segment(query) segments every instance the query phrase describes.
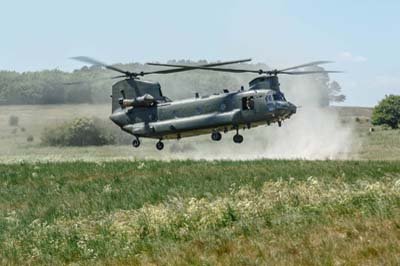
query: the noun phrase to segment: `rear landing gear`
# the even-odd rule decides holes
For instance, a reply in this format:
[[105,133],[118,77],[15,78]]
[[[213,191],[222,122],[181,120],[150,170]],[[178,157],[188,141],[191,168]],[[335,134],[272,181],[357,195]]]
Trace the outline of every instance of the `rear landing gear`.
[[136,148],[140,146],[140,140],[137,138],[135,138],[132,142],[132,146]]
[[243,142],[243,136],[239,134],[239,130],[237,128],[236,131],[236,135],[234,135],[233,140],[234,142],[239,144]]
[[164,145],[162,141],[160,139],[160,141],[156,143],[156,147],[158,150],[162,150],[164,147]]
[[222,137],[221,133],[217,132],[213,132],[211,136],[212,140],[215,141],[220,141]]

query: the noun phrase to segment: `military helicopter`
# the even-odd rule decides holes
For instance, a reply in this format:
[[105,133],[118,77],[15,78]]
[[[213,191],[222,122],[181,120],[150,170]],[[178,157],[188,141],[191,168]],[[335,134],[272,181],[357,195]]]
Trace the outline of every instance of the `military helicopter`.
[[[290,118],[296,111],[296,106],[287,100],[281,91],[278,74],[297,75],[323,73],[336,73],[341,72],[324,70],[312,71],[292,71],[306,67],[329,63],[331,61],[317,61],[288,68],[271,70],[257,70],[230,68],[223,68],[219,66],[251,61],[247,59],[200,65],[165,64],[155,63],[146,63],[153,66],[170,67],[168,69],[146,72],[130,72],[85,56],[72,57],[72,59],[113,70],[122,74],[111,78],[124,78],[112,85],[112,113],[109,118],[124,131],[134,136],[132,143],[133,147],[140,147],[140,138],[150,138],[157,139],[156,148],[161,151],[164,147],[163,140],[170,139],[178,139],[205,134],[210,134],[213,141],[219,141],[223,138],[221,132],[226,133],[231,130],[237,131],[232,140],[239,144],[243,142],[243,136],[239,134],[239,130],[248,129],[265,124],[269,125],[276,122],[280,128],[283,121]],[[244,90],[243,85],[238,91],[230,92],[228,90],[208,96],[200,96],[197,92],[193,98],[176,101],[171,100],[162,94],[160,83],[141,80],[139,77],[152,74],[167,74],[181,72],[190,70],[197,70],[218,71],[234,73],[254,73],[260,75],[249,82],[249,90]]]

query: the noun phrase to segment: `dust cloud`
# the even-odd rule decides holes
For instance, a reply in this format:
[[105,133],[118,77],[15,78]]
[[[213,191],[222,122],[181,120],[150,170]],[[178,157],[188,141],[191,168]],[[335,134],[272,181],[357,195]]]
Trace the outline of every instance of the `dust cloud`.
[[174,144],[186,146],[190,143],[192,148],[185,152],[170,154],[164,154],[164,159],[204,159],[208,160],[217,159],[245,160],[266,158],[283,159],[347,159],[350,153],[353,153],[356,147],[353,129],[350,123],[344,123],[334,108],[326,107],[321,107],[321,102],[325,96],[323,83],[314,77],[304,76],[300,77],[281,78],[281,90],[285,93],[287,100],[300,107],[290,119],[284,121],[281,128],[276,124],[262,126],[249,130],[242,130],[241,133],[244,137],[244,141],[241,145],[232,142],[233,132],[223,134],[223,140],[217,143],[210,140],[210,136],[179,140],[182,144]]

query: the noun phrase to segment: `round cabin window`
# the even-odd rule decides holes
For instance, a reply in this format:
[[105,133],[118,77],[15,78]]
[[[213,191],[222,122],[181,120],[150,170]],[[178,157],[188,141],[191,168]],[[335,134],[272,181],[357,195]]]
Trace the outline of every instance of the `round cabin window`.
[[226,107],[226,105],[224,103],[220,105],[220,109],[221,111],[225,111]]

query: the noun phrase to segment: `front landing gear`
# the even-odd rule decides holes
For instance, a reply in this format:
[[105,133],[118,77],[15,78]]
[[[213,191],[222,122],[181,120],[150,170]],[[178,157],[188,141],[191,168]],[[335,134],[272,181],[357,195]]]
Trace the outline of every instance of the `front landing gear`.
[[132,142],[132,146],[136,148],[140,146],[140,142],[139,138],[136,137]]
[[156,147],[158,150],[162,150],[164,147],[164,145],[162,141],[160,139],[159,142],[156,143]]
[[237,135],[234,135],[233,140],[234,142],[239,144],[243,142],[243,136],[239,134],[235,134]]

